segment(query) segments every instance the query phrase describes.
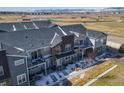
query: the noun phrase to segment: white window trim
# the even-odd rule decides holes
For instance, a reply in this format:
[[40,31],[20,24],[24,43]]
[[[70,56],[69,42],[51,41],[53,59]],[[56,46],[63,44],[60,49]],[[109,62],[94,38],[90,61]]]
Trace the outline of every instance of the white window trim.
[[71,44],[66,44],[65,47],[65,51],[67,51],[71,50]]
[[4,74],[4,71],[3,66],[0,66],[0,69],[3,73],[1,74],[0,75],[1,76],[5,75]]
[[[26,73],[22,74],[17,76],[17,81],[18,85],[22,84],[26,82],[27,82]],[[25,81],[21,80],[24,81],[20,83],[19,82],[18,78],[21,77],[22,80],[22,78],[23,74],[25,77]]]
[[15,66],[19,66],[25,63],[24,59],[21,59],[14,61]]

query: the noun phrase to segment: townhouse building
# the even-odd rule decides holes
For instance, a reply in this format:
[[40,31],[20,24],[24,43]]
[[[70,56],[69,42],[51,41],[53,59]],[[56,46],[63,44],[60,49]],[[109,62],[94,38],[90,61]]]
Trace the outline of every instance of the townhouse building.
[[[18,85],[22,86],[27,85],[34,85],[34,82],[40,78],[41,78],[46,75],[57,70],[61,70],[65,68],[68,64],[76,63],[77,61],[84,60],[84,62],[91,62],[95,59],[95,55],[97,55],[99,47],[101,48],[101,47],[105,49],[106,45],[105,43],[106,41],[106,34],[100,32],[98,33],[94,32],[94,33],[99,35],[100,33],[100,38],[98,37],[94,37],[95,35],[92,36],[92,32],[88,31],[87,30],[84,26],[80,24],[70,25],[58,26],[60,25],[55,25],[48,21],[38,21],[34,22],[29,22],[13,23],[9,23],[9,24],[12,29],[9,28],[9,26],[2,28],[4,24],[0,24],[0,31],[1,29],[0,36],[0,42],[1,50],[6,50],[6,59],[8,64],[8,68],[10,73],[11,81],[11,85]],[[103,50],[100,52],[102,53],[105,51]],[[99,42],[103,43],[100,44],[99,46]],[[102,41],[101,39],[104,39],[103,42]],[[7,22],[4,26],[7,24],[8,26]]]

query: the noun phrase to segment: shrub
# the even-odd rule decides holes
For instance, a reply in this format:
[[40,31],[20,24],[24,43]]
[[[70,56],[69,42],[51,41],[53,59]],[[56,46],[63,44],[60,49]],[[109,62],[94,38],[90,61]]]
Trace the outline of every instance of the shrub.
[[124,45],[123,43],[120,47],[119,51],[120,53],[124,53]]

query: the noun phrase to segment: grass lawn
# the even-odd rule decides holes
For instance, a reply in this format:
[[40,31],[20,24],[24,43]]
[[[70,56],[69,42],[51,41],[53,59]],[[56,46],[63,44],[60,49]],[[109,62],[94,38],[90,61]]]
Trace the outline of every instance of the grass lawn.
[[92,79],[96,77],[102,73],[107,70],[111,67],[115,65],[115,61],[111,60],[107,61],[106,61],[98,65],[96,65],[92,68],[85,72],[84,78],[76,77],[75,77],[70,80],[73,86],[77,86],[82,85],[86,83]]
[[81,20],[80,21],[78,20],[69,21],[71,20],[67,21],[69,20],[64,21],[60,21],[58,20],[53,22],[55,22],[55,23],[60,25],[75,24],[82,24],[86,26],[86,28],[99,31],[106,32],[108,34],[110,34],[115,35],[120,37],[124,37],[124,22],[115,22],[117,21],[109,22],[96,22],[92,20],[89,20],[87,23],[85,19],[85,21]]
[[117,63],[118,67],[117,67],[107,74],[98,80],[94,83],[93,82],[92,86],[124,86],[124,63]]
[[50,19],[54,22],[67,23],[77,23],[90,22],[96,22],[96,19],[90,18],[82,18],[84,19],[78,18],[65,18],[67,19],[63,18],[60,19],[58,18],[54,19]]
[[106,32],[106,33],[115,35],[119,36],[124,37],[124,22],[116,22],[112,21],[114,22],[101,22],[87,23],[86,26],[89,30],[90,29],[101,31]]
[[118,22],[114,20],[115,21],[109,22],[98,22],[94,19],[88,18],[84,19],[56,19],[54,20],[53,18],[53,22],[60,25],[75,24],[82,24],[86,26],[86,28],[94,30],[96,30],[108,33],[109,34],[116,35],[117,36],[124,37],[124,22]]

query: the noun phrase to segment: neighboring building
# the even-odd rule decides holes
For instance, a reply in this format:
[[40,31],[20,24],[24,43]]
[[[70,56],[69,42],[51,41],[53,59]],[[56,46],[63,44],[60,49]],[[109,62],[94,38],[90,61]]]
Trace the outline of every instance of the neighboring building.
[[[14,85],[34,85],[34,82],[39,79],[48,74],[57,70],[61,70],[65,68],[68,64],[77,62],[78,61],[83,60],[88,63],[89,61],[91,64],[95,57],[95,53],[96,49],[102,46],[106,47],[104,42],[99,46],[97,41],[98,37],[93,38],[84,26],[80,24],[61,26],[55,25],[42,21],[34,21],[35,25],[30,22],[23,22],[23,26],[21,27],[20,27],[22,23],[13,23],[19,25],[15,25],[12,29],[8,29],[8,32],[1,32],[0,35],[0,39],[1,49],[2,49],[6,50],[6,54],[8,61],[10,71],[11,79],[11,84]],[[29,27],[26,30],[24,26]],[[13,29],[17,30],[14,31]],[[5,29],[7,29],[6,26]],[[95,41],[95,42],[92,41],[96,40]],[[35,28],[38,27],[37,29]]]

